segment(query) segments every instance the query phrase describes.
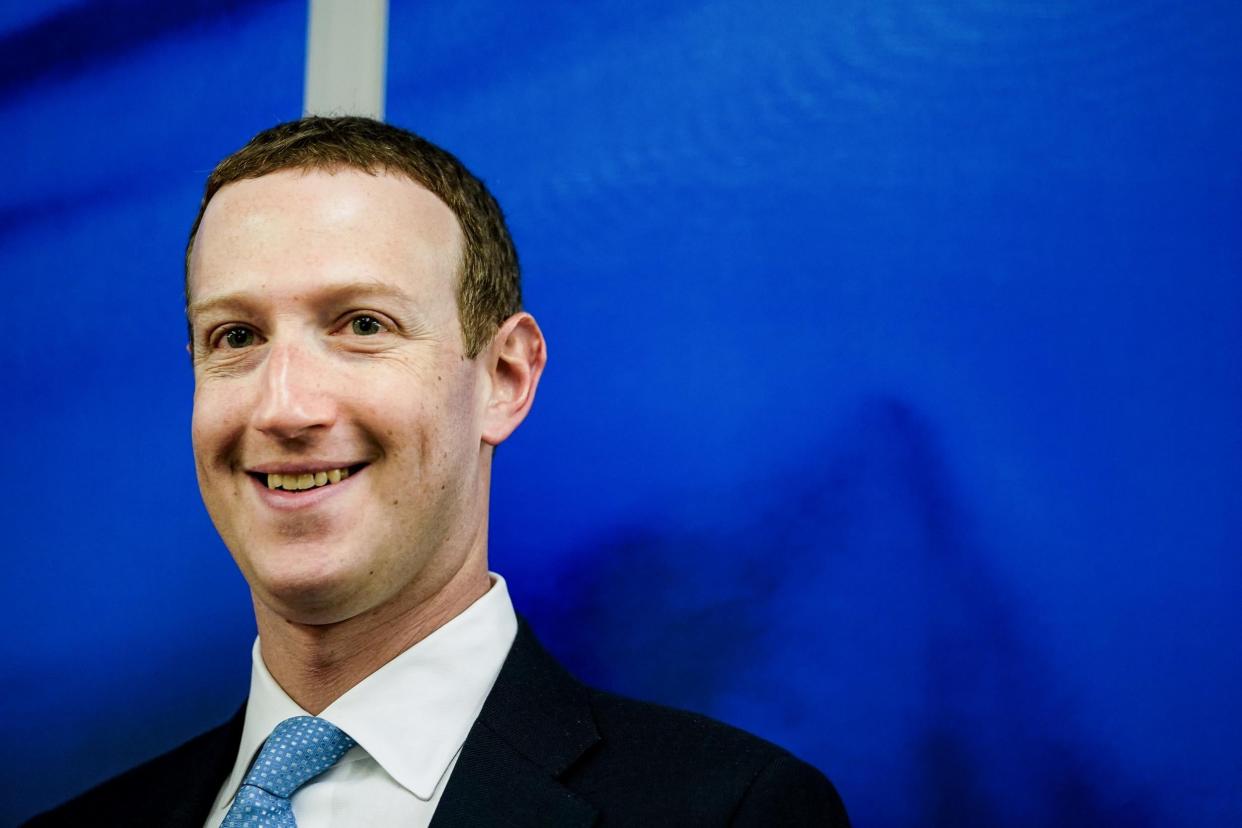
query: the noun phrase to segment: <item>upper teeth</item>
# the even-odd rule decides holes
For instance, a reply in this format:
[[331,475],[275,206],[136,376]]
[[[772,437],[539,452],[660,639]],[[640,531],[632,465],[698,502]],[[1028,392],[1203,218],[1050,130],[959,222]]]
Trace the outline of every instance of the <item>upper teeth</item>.
[[267,485],[269,489],[281,488],[287,490],[302,490],[326,485],[330,483],[336,483],[350,475],[347,467],[328,471],[287,474],[271,473],[267,474]]

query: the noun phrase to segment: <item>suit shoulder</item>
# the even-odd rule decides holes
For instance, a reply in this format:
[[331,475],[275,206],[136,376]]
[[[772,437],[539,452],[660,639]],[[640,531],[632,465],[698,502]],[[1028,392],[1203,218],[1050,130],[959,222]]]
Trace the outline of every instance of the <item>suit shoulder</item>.
[[590,696],[592,709],[602,736],[609,742],[630,747],[644,745],[657,750],[679,761],[693,757],[709,762],[718,761],[759,768],[779,755],[790,755],[784,749],[748,732],[701,714],[625,697],[604,691],[590,689]]
[[835,788],[822,772],[780,747],[757,736],[704,715],[631,699],[598,690],[590,690],[591,707],[602,739],[579,775],[579,783],[595,798],[608,796],[611,790],[625,790],[630,800],[624,808],[640,807],[648,813],[636,814],[635,824],[669,825],[765,824],[848,826],[845,812]]
[[[203,820],[234,760],[240,735],[240,714],[233,720],[196,736],[167,752],[153,758],[95,786],[54,808],[36,816],[24,824],[28,828],[97,824],[109,824],[109,820],[122,820],[128,825],[167,825],[171,815],[191,817],[201,809]],[[134,809],[137,802],[145,803],[142,809]]]
[[756,776],[733,814],[731,824],[740,826],[779,825],[817,825],[849,828],[848,816],[841,798],[833,785],[824,774],[812,766],[787,753],[776,757]]

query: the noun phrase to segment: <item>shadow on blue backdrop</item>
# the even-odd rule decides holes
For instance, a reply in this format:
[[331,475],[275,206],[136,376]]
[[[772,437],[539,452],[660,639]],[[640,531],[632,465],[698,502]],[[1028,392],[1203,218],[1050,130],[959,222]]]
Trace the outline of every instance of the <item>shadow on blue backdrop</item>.
[[[671,704],[705,710],[765,735],[830,769],[855,809],[882,824],[993,825],[1167,825],[1159,800],[1119,769],[1116,756],[1081,733],[1037,644],[1041,634],[1020,599],[990,567],[931,426],[906,403],[888,397],[867,400],[824,444],[808,450],[816,464],[737,491],[737,503],[717,504],[724,519],[707,532],[661,535],[642,528],[608,533],[573,556],[577,563],[528,606],[535,628],[549,631],[552,646],[591,682]],[[857,715],[861,698],[870,715]]]

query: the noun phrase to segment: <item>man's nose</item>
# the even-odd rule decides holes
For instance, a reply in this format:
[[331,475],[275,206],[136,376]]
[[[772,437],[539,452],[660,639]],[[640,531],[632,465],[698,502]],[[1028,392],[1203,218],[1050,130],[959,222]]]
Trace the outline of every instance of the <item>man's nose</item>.
[[260,376],[260,394],[252,419],[254,427],[270,436],[282,439],[291,439],[310,436],[314,430],[331,426],[336,418],[336,402],[330,391],[330,379],[325,365],[307,347],[292,343],[272,343]]

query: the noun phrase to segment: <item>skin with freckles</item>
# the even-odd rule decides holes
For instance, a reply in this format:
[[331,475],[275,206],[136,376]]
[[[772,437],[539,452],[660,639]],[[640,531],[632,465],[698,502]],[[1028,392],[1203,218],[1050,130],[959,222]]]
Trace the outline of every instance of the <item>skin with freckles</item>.
[[[207,510],[251,588],[264,661],[281,686],[305,709],[316,714],[358,681],[465,609],[487,590],[487,513],[492,447],[505,439],[528,413],[546,357],[541,332],[531,315],[521,312],[501,324],[490,346],[472,360],[465,357],[454,292],[463,236],[453,212],[429,191],[403,176],[344,169],[335,171],[287,170],[226,185],[208,203],[190,261],[190,319],[195,388],[192,434],[198,481]],[[267,473],[303,473],[351,468],[346,480],[303,491],[270,490]]]

